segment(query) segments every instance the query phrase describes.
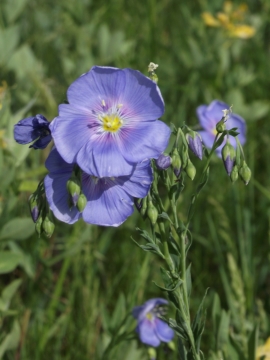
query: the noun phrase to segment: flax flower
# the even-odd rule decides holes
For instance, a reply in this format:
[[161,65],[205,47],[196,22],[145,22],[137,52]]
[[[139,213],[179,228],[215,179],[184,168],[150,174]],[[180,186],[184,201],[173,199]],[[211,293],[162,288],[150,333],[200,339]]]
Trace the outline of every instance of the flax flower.
[[170,135],[170,128],[162,122],[157,119],[163,115],[164,109],[164,103],[159,89],[154,82],[139,72],[131,69],[121,69],[109,67],[102,67],[94,66],[88,73],[84,74],[71,84],[67,92],[68,104],[59,105],[59,116],[54,119],[51,125],[52,135],[57,149],[63,159],[68,163],[77,163],[82,170],[97,177],[115,177],[132,174],[135,164],[146,159],[157,158],[166,149]]

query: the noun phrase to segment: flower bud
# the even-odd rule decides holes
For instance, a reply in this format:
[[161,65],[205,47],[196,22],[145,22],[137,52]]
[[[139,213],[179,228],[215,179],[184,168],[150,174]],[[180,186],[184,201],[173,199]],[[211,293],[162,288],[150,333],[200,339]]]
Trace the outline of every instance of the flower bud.
[[138,199],[135,198],[134,201],[134,203],[139,213],[141,211],[142,205],[142,200]]
[[216,125],[216,131],[219,133],[221,133],[226,130],[225,121],[225,120],[223,117]]
[[80,194],[78,198],[77,205],[76,205],[79,211],[82,212],[84,210],[87,203],[87,199],[84,194]]
[[176,177],[180,177],[179,176],[181,172],[181,166],[182,164],[181,159],[178,152],[176,148],[175,148],[172,153],[172,166],[174,173]]
[[171,165],[172,161],[171,157],[169,155],[161,154],[157,160],[156,159],[156,164],[157,168],[161,170],[165,170]]
[[156,349],[152,347],[149,347],[147,351],[148,352],[149,360],[156,360],[157,352],[156,354]]
[[188,159],[188,163],[185,169],[186,172],[188,176],[191,180],[193,180],[196,174],[196,169],[195,167],[190,160],[191,159]]
[[191,130],[190,129],[186,135],[186,139],[189,147],[192,152],[201,160],[202,160],[203,154],[202,141],[201,137],[198,133]]
[[44,231],[46,236],[49,238],[51,237],[54,231],[55,226],[49,214],[47,214],[44,219],[43,224],[42,222],[42,227]]
[[246,186],[249,182],[251,177],[251,171],[249,167],[247,165],[245,161],[244,161],[242,166],[239,170],[239,174],[243,181],[244,181],[244,182]]
[[232,171],[235,162],[236,156],[236,152],[233,146],[232,146],[228,141],[222,149],[222,157],[227,174],[230,175]]
[[70,195],[73,206],[76,206],[81,190],[80,181],[74,176],[72,176],[67,182],[66,187],[67,185],[67,190]]
[[156,208],[153,204],[152,201],[149,201],[147,209],[147,215],[150,220],[151,224],[154,225],[155,225],[156,222],[158,217],[158,212]]
[[28,201],[29,206],[32,219],[35,224],[39,216],[39,209],[37,199],[33,193],[29,198]]
[[40,236],[42,232],[42,225],[43,221],[42,216],[39,216],[39,217],[36,222],[35,225],[35,230],[38,234]]
[[238,166],[236,165],[234,165],[230,175],[230,178],[233,183],[238,179]]
[[147,199],[146,197],[142,199],[142,204],[141,211],[140,211],[142,216],[144,216],[146,212],[147,208]]

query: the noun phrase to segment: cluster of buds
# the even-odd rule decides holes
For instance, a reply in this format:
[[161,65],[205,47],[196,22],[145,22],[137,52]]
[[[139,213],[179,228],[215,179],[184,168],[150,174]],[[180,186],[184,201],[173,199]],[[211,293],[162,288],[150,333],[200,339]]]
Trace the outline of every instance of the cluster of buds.
[[153,202],[152,198],[150,194],[149,194],[144,198],[135,200],[135,205],[137,209],[140,213],[144,219],[148,218],[153,226],[156,224],[158,217],[158,211]]
[[80,174],[80,172],[76,174],[76,172],[73,172],[73,173],[69,180],[68,180],[66,185],[69,196],[69,204],[70,208],[74,206],[76,206],[79,211],[82,212],[86,206],[87,200],[85,196],[82,192]]
[[202,161],[203,155],[203,151],[202,140],[200,134],[188,128],[188,130],[185,136],[181,129],[178,129],[176,141],[170,155],[165,154],[161,154],[156,161],[156,165],[159,170],[166,170],[171,166],[176,177],[178,178],[180,175],[182,170],[184,170],[190,179],[193,180],[196,174],[196,169],[189,157],[188,148]]
[[35,229],[39,236],[43,233],[49,238],[52,236],[55,227],[52,214],[48,207],[48,205],[44,195],[44,191],[43,180],[39,185],[37,189],[34,193],[30,195],[28,202],[30,210],[31,216],[35,224]]
[[237,180],[239,176],[245,184],[246,186],[249,182],[251,177],[251,171],[246,162],[244,158],[243,151],[241,146],[238,142],[236,152],[233,146],[227,141],[225,145],[222,149],[222,156],[225,168],[227,173],[230,177],[230,178],[233,183]]

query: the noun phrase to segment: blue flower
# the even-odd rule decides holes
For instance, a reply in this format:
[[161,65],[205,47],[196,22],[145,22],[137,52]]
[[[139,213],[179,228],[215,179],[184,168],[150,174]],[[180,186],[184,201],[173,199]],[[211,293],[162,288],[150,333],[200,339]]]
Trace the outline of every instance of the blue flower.
[[136,330],[138,332],[141,342],[150,346],[155,347],[159,346],[161,342],[169,342],[174,338],[174,333],[172,329],[165,322],[161,320],[158,316],[164,314],[164,305],[168,304],[167,300],[160,298],[154,298],[146,302],[141,306],[135,307],[133,310],[133,316],[137,319],[138,323]]
[[48,120],[42,115],[39,114],[33,117],[29,117],[19,121],[14,127],[14,139],[20,144],[27,144],[31,142],[36,141],[29,148],[33,147],[35,149],[44,149],[49,143],[52,139]]
[[61,157],[55,147],[51,152],[45,164],[50,173],[45,178],[44,182],[46,195],[50,208],[56,217],[61,221],[71,224],[82,218],[85,222],[104,226],[118,226],[124,222],[133,212],[134,197],[138,198],[142,198],[146,196],[150,188],[153,178],[151,166],[148,160],[134,166],[131,174],[127,176],[96,178],[98,177],[82,172],[82,192],[86,197],[87,203],[83,211],[80,213],[76,206],[70,206],[69,201],[69,194],[66,187],[66,183],[70,179],[74,164],[67,164]]
[[146,159],[157,158],[167,147],[171,131],[167,125],[157,119],[164,114],[164,103],[158,86],[151,80],[139,72],[131,69],[121,69],[109,67],[101,67],[95,66],[72,83],[67,92],[68,104],[59,105],[59,116],[54,119],[50,126],[55,145],[62,158],[68,163],[77,163],[82,170],[99,178],[108,177],[116,177],[131,174],[136,164]]
[[[197,114],[198,118],[203,130],[199,132],[206,147],[212,148],[216,134],[217,134],[216,127],[217,123],[221,120],[224,114],[221,110],[229,109],[229,106],[225,103],[218,100],[214,100],[208,105],[202,105],[197,108]],[[246,140],[246,127],[245,120],[237,114],[231,113],[228,119],[225,123],[226,129],[228,130],[232,128],[237,127],[239,133],[238,138],[242,146]],[[230,142],[236,149],[236,141],[233,136],[229,136]],[[217,153],[221,158],[221,152],[222,146],[226,141],[217,148]]]

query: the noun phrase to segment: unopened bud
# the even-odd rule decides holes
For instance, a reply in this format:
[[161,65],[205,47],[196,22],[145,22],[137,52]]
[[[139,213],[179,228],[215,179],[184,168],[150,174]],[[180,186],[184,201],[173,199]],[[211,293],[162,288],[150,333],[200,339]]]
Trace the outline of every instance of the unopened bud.
[[156,208],[153,204],[152,201],[149,201],[147,209],[147,215],[152,225],[155,225],[156,222],[158,217],[158,212]]
[[144,216],[146,212],[147,208],[147,198],[145,197],[144,199],[143,197],[141,211],[141,215]]
[[139,213],[141,211],[142,205],[142,201],[140,199],[136,199],[135,197],[134,202],[134,203]]
[[186,139],[189,147],[192,152],[201,160],[202,160],[203,155],[202,140],[200,134],[191,130],[190,129],[186,135]]
[[226,130],[225,122],[225,118],[222,118],[216,125],[216,131],[219,133],[221,133]]
[[238,179],[238,166],[236,165],[234,165],[230,175],[230,178],[233,183]]
[[157,352],[156,354],[156,349],[152,347],[149,347],[147,351],[148,352],[149,360],[156,360]]
[[33,193],[29,198],[28,200],[31,216],[33,220],[33,221],[35,224],[39,216],[39,211],[38,202]]
[[172,166],[174,173],[176,177],[180,177],[179,176],[181,172],[181,166],[182,164],[181,159],[178,152],[177,148],[175,148],[172,153]]
[[49,238],[51,237],[54,231],[55,226],[52,220],[51,219],[49,214],[47,214],[44,219],[43,224],[42,222],[42,227],[46,236]]
[[42,225],[43,221],[42,216],[39,216],[39,217],[36,222],[35,225],[35,230],[38,234],[40,236],[42,232]]
[[227,142],[222,149],[222,157],[227,174],[230,175],[232,171],[235,162],[236,156],[236,152],[234,148],[231,144]]
[[244,181],[244,182],[246,186],[249,182],[251,177],[251,171],[249,167],[247,165],[245,161],[244,161],[242,166],[239,170],[239,174],[243,181]]
[[76,205],[79,211],[82,212],[84,210],[87,203],[87,199],[84,194],[80,194],[77,202],[77,205]]
[[169,155],[161,154],[157,160],[156,159],[156,164],[157,168],[161,170],[165,170],[171,165],[172,161],[171,157]]
[[71,198],[71,199],[73,206],[76,206],[81,190],[80,181],[74,176],[72,176],[67,182],[66,187],[67,185],[67,190]]
[[193,180],[196,174],[196,169],[195,167],[190,160],[189,158],[188,163],[185,169],[185,170],[188,176],[191,180]]

